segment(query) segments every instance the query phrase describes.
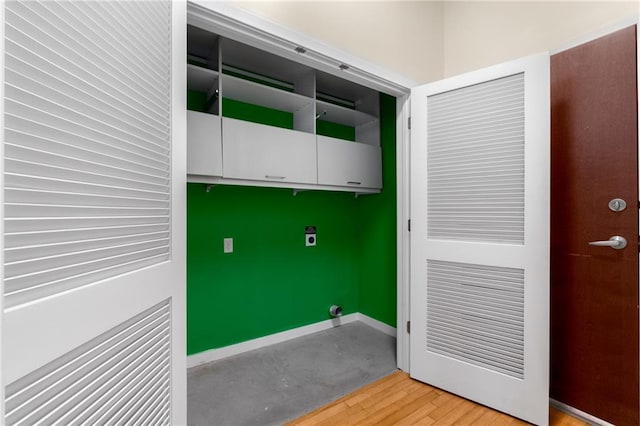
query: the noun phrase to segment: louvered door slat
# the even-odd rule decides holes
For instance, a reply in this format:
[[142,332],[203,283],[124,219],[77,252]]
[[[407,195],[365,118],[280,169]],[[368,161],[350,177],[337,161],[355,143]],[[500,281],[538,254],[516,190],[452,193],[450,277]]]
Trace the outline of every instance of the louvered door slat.
[[[152,34],[156,37],[161,37],[160,31],[141,16],[139,20],[134,21],[131,19],[134,12],[126,15],[122,14],[120,10],[107,2],[95,2],[91,4],[94,16],[100,16],[106,13],[117,17],[118,18],[104,23],[109,26],[107,34],[119,34],[127,38],[139,39],[145,37],[138,43],[127,46],[126,50],[120,52],[127,55],[129,62],[138,62],[131,59],[141,58],[145,61],[149,61],[153,66],[152,72],[156,71],[156,77],[161,78],[167,78],[155,69],[164,66],[162,58],[163,53],[153,41],[147,41],[146,37]],[[147,14],[153,14],[155,9],[149,8]],[[141,68],[140,63],[136,64]],[[155,88],[156,90],[165,88]],[[113,40],[117,43],[119,40]]]
[[37,93],[37,97],[62,105],[66,105],[74,111],[80,111],[89,116],[100,117],[102,121],[114,129],[118,129],[121,133],[127,132],[134,137],[133,141],[139,146],[151,145],[151,150],[146,151],[151,155],[155,155],[155,149],[167,149],[153,142],[155,138],[163,136],[157,132],[149,131],[146,126],[140,128],[138,123],[130,124],[134,120],[129,116],[124,115],[117,111],[114,111],[94,96],[89,96],[72,88],[64,91],[51,87],[57,83],[48,78],[46,74],[39,73],[30,67],[21,67],[15,70],[10,68],[6,70],[7,77],[20,87],[29,87],[31,93]]
[[19,174],[44,178],[51,178],[57,180],[101,185],[110,187],[129,188],[133,190],[147,191],[158,193],[166,193],[166,187],[155,183],[145,182],[138,179],[128,179],[124,176],[117,176],[98,173],[59,167],[46,164],[28,162],[19,160],[7,160],[5,163],[5,172],[8,174]]
[[105,183],[103,184],[92,184],[88,182],[76,181],[71,181],[64,179],[58,179],[46,176],[31,175],[27,174],[5,173],[5,183],[7,187],[11,187],[19,189],[41,190],[51,192],[67,192],[65,193],[85,191],[102,196],[119,196],[128,198],[151,199],[165,201],[169,198],[169,194],[165,191],[159,191],[141,190],[124,186],[116,186]]
[[7,411],[14,411],[20,406],[40,393],[43,388],[47,388],[61,379],[69,376],[70,372],[76,371],[82,367],[91,363],[100,364],[112,354],[117,353],[119,347],[124,347],[140,335],[145,336],[144,330],[148,328],[149,324],[157,324],[159,318],[166,314],[164,310],[151,310],[139,315],[135,322],[128,322],[112,330],[95,341],[95,345],[85,350],[78,348],[67,355],[75,359],[74,363],[70,363],[63,358],[56,360],[49,364],[46,374],[35,380],[23,378],[9,385],[6,389],[14,395],[7,403]]
[[[5,154],[8,158],[8,162],[49,166],[61,169],[67,174],[69,170],[83,173],[92,172],[110,177],[116,176],[143,184],[150,183],[166,187],[169,175],[166,171],[159,174],[157,170],[149,169],[126,158],[118,158],[106,155],[96,154],[93,150],[60,143],[55,143],[52,139],[6,130],[5,135]],[[54,146],[57,152],[50,152]],[[19,167],[16,171],[23,171]]]
[[[61,96],[57,93],[64,94],[75,101],[93,109],[100,109],[102,114],[120,122],[126,129],[137,134],[142,137],[150,136],[155,138],[162,137],[162,131],[146,122],[141,114],[132,115],[117,107],[113,97],[101,96],[94,90],[88,90],[80,85],[72,84],[47,72],[43,68],[29,64],[24,59],[19,59],[14,56],[7,56],[5,66],[7,71],[21,76],[23,80],[28,80],[32,82],[38,82],[48,90],[54,96]],[[22,51],[22,58],[26,56]]]
[[[118,217],[122,218],[135,216],[140,217],[146,216],[153,217],[168,217],[169,210],[164,208],[147,208],[143,207],[133,208],[126,208],[118,206],[87,206],[87,207],[68,205],[43,205],[20,203],[22,204],[8,203],[5,206],[5,214],[23,218],[42,218],[47,220],[50,218],[63,218],[102,217]],[[18,238],[18,235],[14,234],[14,240]],[[60,232],[64,231],[61,228]]]
[[[524,81],[522,73],[480,84],[431,96],[429,100],[427,164],[428,233],[429,237],[458,240],[512,243],[523,243],[524,233]],[[509,184],[509,191],[504,190],[504,184]],[[505,216],[511,217],[510,221],[501,220]]]
[[[44,43],[64,58],[80,66],[86,66],[96,75],[110,80],[117,76],[123,79],[123,83],[127,84],[135,94],[142,92],[154,96],[157,89],[153,91],[151,82],[144,83],[141,77],[117,68],[128,65],[136,67],[136,61],[116,62],[120,54],[118,49],[126,50],[129,46],[112,44],[110,34],[101,27],[106,20],[104,16],[100,19],[94,20],[78,18],[83,15],[88,18],[87,12],[91,10],[90,1],[80,7],[74,7],[74,3],[63,6],[56,2],[47,3],[43,8],[34,7],[34,9],[48,12],[46,16],[55,26],[51,25],[50,32],[27,21],[19,22],[26,33],[34,39]],[[78,28],[82,28],[86,31],[82,38],[71,38],[64,32],[58,30],[58,28],[64,28],[77,36]],[[113,37],[119,41],[120,35],[114,32]],[[94,51],[101,52],[98,56]],[[156,101],[162,101],[160,96]],[[75,8],[75,13],[70,12]],[[161,66],[160,62],[155,66]]]
[[[89,63],[83,65],[89,68],[84,68],[66,57],[73,53],[64,47],[60,53],[53,50],[49,51],[45,50],[49,45],[37,42],[30,36],[11,25],[6,26],[7,48],[16,48],[11,50],[11,54],[18,55],[20,49],[29,52],[38,52],[38,56],[51,64],[46,64],[44,69],[53,72],[69,72],[73,74],[77,74],[79,78],[84,79],[92,84],[105,88],[102,90],[112,90],[118,95],[135,104],[136,108],[140,108],[155,117],[158,121],[162,121],[164,117],[161,113],[155,112],[144,105],[142,101],[131,99],[127,93],[136,93],[136,89],[132,83],[128,83],[126,78],[122,83],[115,77],[108,74],[99,68]],[[78,55],[71,55],[78,59]]]
[[[122,380],[128,383],[126,386],[109,389],[107,393],[96,399],[90,406],[78,413],[75,417],[79,423],[94,424],[99,424],[104,423],[107,419],[117,417],[118,411],[128,401],[132,400],[132,395],[139,394],[145,383],[149,383],[149,378],[161,375],[164,368],[164,361],[157,359],[151,359],[131,369]],[[130,379],[136,377],[135,381]]]
[[[145,155],[145,151],[121,138],[113,136],[79,122],[74,122],[74,117],[67,117],[57,114],[58,110],[54,115],[43,110],[8,98],[5,106],[7,112],[5,124],[7,129],[23,135],[32,135],[47,139],[52,142],[60,141],[65,144],[95,151],[96,153],[139,164],[155,174],[167,172],[166,163],[167,157],[148,158]],[[51,105],[52,109],[57,109],[56,105]]]
[[140,233],[149,233],[168,230],[166,223],[166,216],[131,216],[121,215],[119,216],[102,216],[66,218],[51,217],[47,218],[23,218],[6,221],[5,247],[14,248],[19,246],[20,238],[25,238],[25,242],[34,245],[61,242],[72,242],[76,240],[80,241],[87,238],[86,233],[95,238],[108,237],[115,237],[127,235],[135,235],[135,230],[139,227]]
[[52,86],[71,93],[77,92],[85,96],[95,98],[99,104],[105,105],[105,111],[120,111],[129,116],[130,121],[138,121],[137,125],[147,130],[157,129],[161,132],[166,130],[166,123],[155,111],[147,109],[141,101],[129,98],[125,93],[119,93],[117,89],[104,84],[98,85],[90,78],[82,73],[76,74],[69,74],[68,70],[61,65],[37,54],[26,48],[10,40],[6,40],[7,45],[11,47],[11,54],[6,54],[5,66],[14,70],[22,70],[30,76],[36,76],[38,81],[51,82]]
[[[156,336],[152,339],[134,342],[138,347],[125,347],[125,351],[119,353],[113,350],[74,371],[67,371],[68,375],[44,388],[39,384],[40,391],[33,397],[7,413],[10,419],[14,412],[27,412],[31,413],[23,420],[32,422],[41,421],[52,422],[63,417],[73,417],[68,415],[77,410],[81,405],[91,403],[93,396],[105,391],[112,384],[119,382],[129,369],[134,369],[139,363],[153,361],[152,354],[147,347],[162,347],[163,342],[166,346],[166,340]],[[101,374],[95,374],[96,369],[103,369]]]
[[143,242],[149,240],[160,240],[168,238],[169,232],[150,232],[152,233],[134,234],[135,235],[128,234],[124,236],[116,237],[91,239],[82,241],[75,240],[67,243],[49,244],[40,244],[14,249],[6,249],[5,254],[5,261],[9,264],[26,260],[46,258],[77,253],[80,254],[86,251],[119,247],[128,244]]
[[[6,386],[6,419],[9,424],[52,424],[56,422],[63,424],[76,424],[98,416],[105,422],[115,421],[112,410],[120,406],[108,406],[110,411],[102,410],[105,406],[99,403],[108,400],[117,394],[128,397],[126,401],[144,401],[149,397],[155,397],[157,393],[166,395],[170,378],[169,372],[170,360],[170,303],[166,301],[153,307],[32,373]],[[168,415],[169,401],[165,398],[155,401],[154,408],[162,411],[162,415]],[[152,412],[138,412],[140,421],[147,422],[158,417],[158,411]]]
[[[4,198],[5,202],[5,254],[4,258],[6,306],[13,306],[166,260],[169,256],[170,226],[170,95],[170,6],[168,2],[102,5],[97,2],[11,2],[6,4],[5,143]],[[127,28],[131,15],[143,12],[155,17],[134,28]]]

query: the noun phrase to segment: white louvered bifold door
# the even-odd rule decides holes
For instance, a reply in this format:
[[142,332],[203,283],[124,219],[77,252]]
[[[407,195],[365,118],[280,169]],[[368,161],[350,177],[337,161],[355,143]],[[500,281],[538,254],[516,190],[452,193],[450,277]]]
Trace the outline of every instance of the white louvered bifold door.
[[549,278],[549,55],[543,54],[499,65],[413,89],[411,96],[411,298],[410,372],[412,377],[533,423],[543,425],[548,424]]
[[2,368],[3,424],[162,424],[185,423],[185,347],[184,340],[185,300],[185,69],[186,3],[167,0],[135,1],[3,1],[2,174]]

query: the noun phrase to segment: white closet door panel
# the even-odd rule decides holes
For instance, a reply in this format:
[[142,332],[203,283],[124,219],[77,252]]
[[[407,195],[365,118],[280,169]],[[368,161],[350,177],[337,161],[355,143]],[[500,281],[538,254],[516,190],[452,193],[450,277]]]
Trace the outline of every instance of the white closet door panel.
[[185,82],[186,4],[164,0],[119,2],[53,1],[13,1],[3,3],[3,150],[2,173],[3,253],[1,387],[3,424],[185,424],[184,271],[184,216],[186,165],[184,94]]
[[187,173],[190,174],[210,176],[222,176],[223,169],[222,158],[222,138],[221,121],[220,116],[192,111],[187,111]]
[[381,151],[380,147],[322,136],[317,136],[318,174],[318,184],[342,186],[347,186],[378,189],[382,187],[382,172]]
[[316,162],[316,137],[312,134],[242,121],[223,117],[222,121],[223,149],[223,177],[228,178],[295,183],[317,183]]
[[411,376],[425,382],[536,424],[548,424],[549,263],[549,57],[543,53],[412,89],[411,205]]

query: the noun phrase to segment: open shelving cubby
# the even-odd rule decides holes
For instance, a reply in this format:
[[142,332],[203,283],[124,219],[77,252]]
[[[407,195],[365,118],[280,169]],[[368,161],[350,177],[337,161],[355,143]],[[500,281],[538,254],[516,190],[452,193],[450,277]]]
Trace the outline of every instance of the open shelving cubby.
[[193,182],[220,183],[361,192],[365,194],[381,190],[381,160],[379,122],[379,93],[336,76],[190,25],[188,29],[188,119],[188,180]]

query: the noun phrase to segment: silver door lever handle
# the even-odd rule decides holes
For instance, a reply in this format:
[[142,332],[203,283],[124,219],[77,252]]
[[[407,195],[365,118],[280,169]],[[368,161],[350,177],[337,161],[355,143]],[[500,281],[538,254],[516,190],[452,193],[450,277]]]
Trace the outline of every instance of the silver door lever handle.
[[610,247],[614,249],[624,249],[627,245],[627,241],[624,237],[620,236],[612,236],[609,240],[603,241],[594,241],[587,243],[590,245],[595,246]]

